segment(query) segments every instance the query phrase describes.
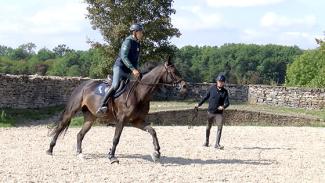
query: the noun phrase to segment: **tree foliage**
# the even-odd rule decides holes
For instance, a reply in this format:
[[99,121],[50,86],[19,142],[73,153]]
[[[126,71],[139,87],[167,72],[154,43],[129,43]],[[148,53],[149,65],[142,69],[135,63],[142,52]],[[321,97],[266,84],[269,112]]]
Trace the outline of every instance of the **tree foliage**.
[[302,54],[302,50],[297,47],[292,47],[273,45],[263,45],[265,46],[250,44],[251,45],[239,44],[225,44],[224,46],[218,47],[205,46],[201,47],[186,46],[178,50],[176,58],[176,64],[180,69],[186,79],[187,80],[193,82],[211,82],[220,73],[224,73],[226,76],[229,83],[248,84],[282,84],[285,82],[286,68],[287,64],[291,63],[296,56]]
[[145,32],[145,38],[142,42],[141,58],[140,62],[149,61],[147,60],[156,61],[165,58],[165,54],[173,54],[176,48],[175,46],[171,45],[170,40],[173,36],[180,36],[180,31],[172,26],[170,16],[176,12],[172,7],[173,0],[118,0],[114,1],[100,0],[85,0],[88,5],[88,14],[87,16],[90,20],[94,28],[99,30],[107,44],[95,44],[96,46],[103,47],[107,56],[105,61],[98,64],[103,68],[102,72],[106,73],[111,71],[111,67],[117,56],[122,42],[127,35],[129,35],[129,28],[132,23],[140,22],[144,24]]
[[65,45],[59,45],[52,50],[45,48],[40,49],[36,54],[34,50],[36,47],[36,45],[32,43],[27,43],[29,44],[24,44],[15,49],[5,46],[0,45],[0,73],[13,74],[33,74],[46,75],[69,76],[81,76],[85,77],[90,76],[95,77],[99,77],[102,75],[97,73],[98,67],[98,62],[104,59],[102,52],[98,51],[101,49],[90,49],[87,51],[76,51],[69,48]]
[[290,64],[287,70],[286,84],[289,86],[297,86],[320,87],[325,87],[325,42],[320,42],[320,47],[316,49],[312,50],[305,51],[301,56],[294,60],[295,61],[291,64]]
[[[324,86],[324,67],[325,63],[323,54],[325,49],[325,44],[317,49],[304,51],[296,47],[281,46],[277,45],[231,44],[226,44],[219,47],[205,46],[201,47],[197,46],[186,46],[176,50],[174,58],[174,62],[186,81],[193,82],[212,82],[219,73],[225,73],[228,83],[249,84],[283,84],[285,81],[289,85]],[[69,76],[79,76],[97,78],[104,78],[102,63],[106,63],[105,47],[100,47],[94,48],[84,51],[79,51],[71,49],[66,46],[59,46],[51,50],[43,48],[36,52],[29,52],[27,57],[23,59],[18,58],[14,61],[10,55],[23,47],[13,48],[4,46],[0,46],[1,55],[0,58],[0,72],[12,74],[35,74],[46,75]],[[287,70],[288,65],[290,66]]]

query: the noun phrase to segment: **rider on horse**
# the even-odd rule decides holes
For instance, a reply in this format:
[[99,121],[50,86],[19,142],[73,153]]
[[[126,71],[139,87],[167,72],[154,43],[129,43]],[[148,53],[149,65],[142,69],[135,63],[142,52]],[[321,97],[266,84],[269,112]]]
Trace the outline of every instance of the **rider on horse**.
[[101,103],[101,107],[97,110],[96,114],[102,114],[106,112],[108,103],[110,97],[112,97],[119,86],[121,80],[124,80],[128,78],[131,72],[137,78],[139,78],[141,74],[140,73],[138,69],[140,52],[140,42],[143,37],[143,33],[144,29],[142,24],[138,23],[137,23],[130,25],[130,29],[129,29],[131,33],[132,34],[125,38],[121,47],[120,52],[117,58],[113,67],[113,79],[111,88],[108,91],[103,99]]

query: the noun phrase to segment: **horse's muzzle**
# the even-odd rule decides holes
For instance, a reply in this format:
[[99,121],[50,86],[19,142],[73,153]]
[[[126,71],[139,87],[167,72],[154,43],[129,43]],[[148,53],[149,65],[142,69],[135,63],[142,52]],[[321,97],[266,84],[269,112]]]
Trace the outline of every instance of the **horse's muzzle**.
[[183,80],[182,80],[177,84],[177,88],[176,86],[177,90],[179,90],[181,94],[186,94],[188,89],[188,87],[187,83]]

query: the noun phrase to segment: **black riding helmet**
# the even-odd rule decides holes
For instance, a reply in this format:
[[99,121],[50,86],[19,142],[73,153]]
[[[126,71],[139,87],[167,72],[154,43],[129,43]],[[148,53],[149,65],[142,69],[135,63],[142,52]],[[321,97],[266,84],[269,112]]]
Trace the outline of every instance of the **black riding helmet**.
[[225,76],[221,74],[222,75],[218,75],[216,79],[216,81],[220,81],[225,82],[226,80]]
[[129,29],[131,31],[129,32],[138,31],[143,31],[144,29],[143,25],[140,23],[134,23],[136,24],[132,24]]

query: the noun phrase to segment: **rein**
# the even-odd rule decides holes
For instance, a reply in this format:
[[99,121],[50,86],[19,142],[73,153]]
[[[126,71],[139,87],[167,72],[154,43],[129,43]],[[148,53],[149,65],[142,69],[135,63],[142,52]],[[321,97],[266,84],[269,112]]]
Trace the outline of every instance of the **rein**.
[[126,107],[127,106],[127,102],[131,92],[132,92],[137,84],[145,85],[150,86],[158,86],[156,85],[165,86],[175,86],[183,80],[179,79],[181,80],[177,80],[176,79],[176,77],[167,69],[171,66],[164,66],[166,71],[167,71],[166,79],[167,81],[167,77],[170,75],[172,80],[175,80],[177,81],[172,83],[173,84],[165,83],[145,83],[143,82],[139,79],[136,80],[133,84],[131,88],[128,92],[125,102]]
[[167,73],[165,81],[166,80],[167,82],[167,78],[170,74],[172,80],[176,80],[176,82],[171,83],[173,84],[165,83],[145,83],[138,79],[137,78],[136,82],[143,85],[154,86],[160,85],[165,86],[174,86],[182,81],[182,79],[179,79],[177,80],[173,73],[172,73],[167,69],[172,66],[164,66]]

